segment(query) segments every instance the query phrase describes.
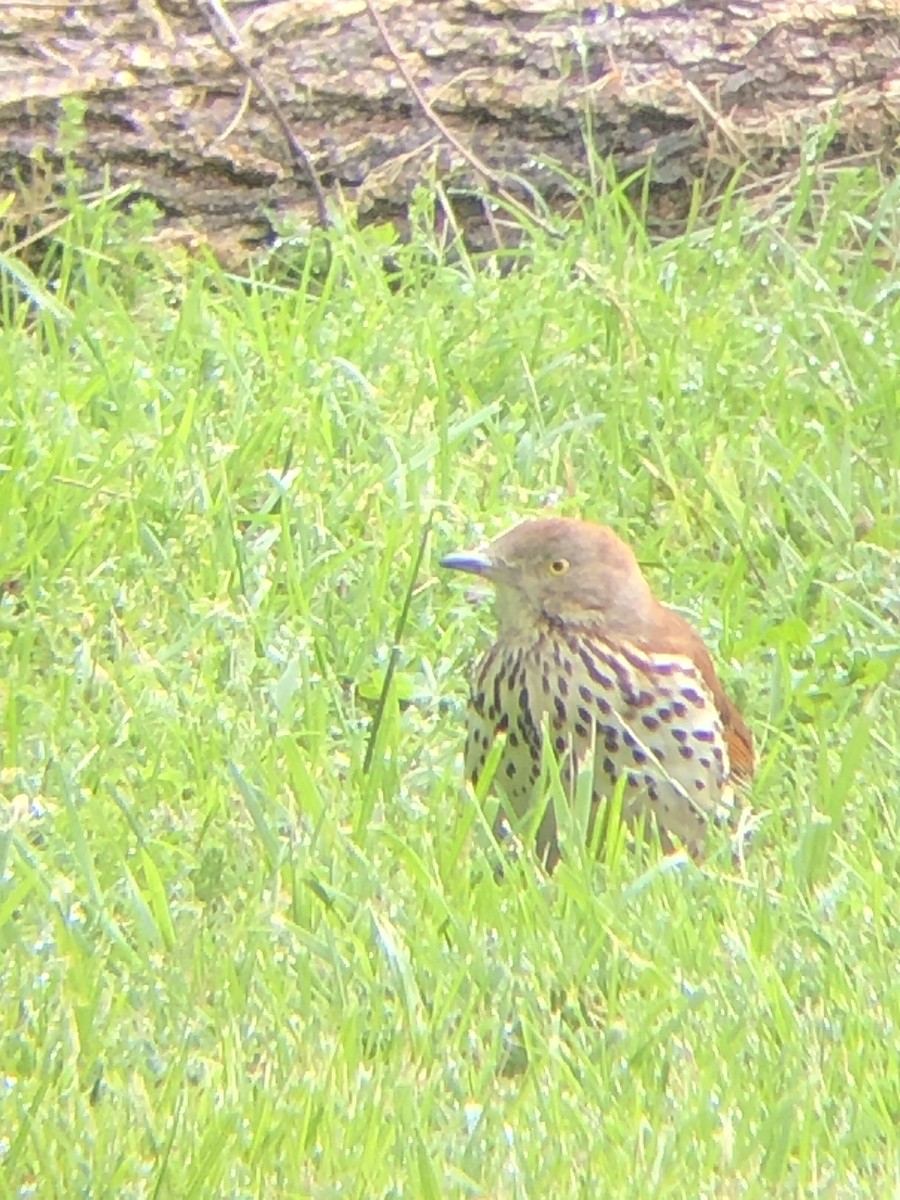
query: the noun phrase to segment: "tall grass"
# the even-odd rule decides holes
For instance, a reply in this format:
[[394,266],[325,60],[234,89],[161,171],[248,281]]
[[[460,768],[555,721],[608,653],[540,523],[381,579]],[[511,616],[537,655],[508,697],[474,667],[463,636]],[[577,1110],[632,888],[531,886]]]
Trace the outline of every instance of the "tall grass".
[[[423,223],[408,245],[347,224],[322,245],[283,247],[253,276],[148,250],[151,214],[75,206],[41,268],[0,261],[0,799],[0,1152],[5,1194],[111,1196],[886,1197],[900,1190],[898,732],[900,375],[899,187],[849,170],[797,191],[796,202],[763,216],[734,195],[712,225],[654,245],[615,189],[554,241],[539,234],[515,269],[443,255]],[[573,852],[549,882],[526,855],[497,885],[487,824],[459,777],[468,665],[490,639],[491,612],[436,569],[437,558],[543,511],[607,520],[634,544],[657,590],[699,624],[756,734],[762,759],[753,799],[764,819],[744,876],[723,852],[702,868],[626,854],[594,866]],[[364,759],[416,554],[431,524],[368,772]]]

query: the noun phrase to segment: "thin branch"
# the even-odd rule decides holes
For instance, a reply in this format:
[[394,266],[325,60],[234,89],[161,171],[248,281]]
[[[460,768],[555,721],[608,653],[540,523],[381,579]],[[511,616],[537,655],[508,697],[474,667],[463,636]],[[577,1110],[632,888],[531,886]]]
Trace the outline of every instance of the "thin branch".
[[315,199],[319,226],[327,229],[332,223],[328,210],[326,196],[318,177],[310,155],[297,139],[280,104],[266,81],[250,63],[244,53],[239,32],[219,0],[195,0],[196,5],[205,18],[215,41],[259,92],[280,128],[290,149],[295,165],[310,183]]
[[748,163],[753,163],[753,154],[734,124],[715,109],[695,84],[681,73],[682,82],[689,95],[710,118],[726,140],[735,147],[742,157]]
[[245,81],[244,92],[238,107],[233,118],[215,140],[217,142],[227,141],[227,140],[243,119],[249,106],[249,103],[253,88],[253,83],[248,77]]
[[365,5],[386,49],[393,60],[408,89],[428,121],[457,152],[486,182],[490,190],[510,207],[552,237],[561,239],[563,235],[530,210],[506,189],[500,177],[489,167],[451,131],[436,113],[401,57],[386,26],[373,0],[365,0]]

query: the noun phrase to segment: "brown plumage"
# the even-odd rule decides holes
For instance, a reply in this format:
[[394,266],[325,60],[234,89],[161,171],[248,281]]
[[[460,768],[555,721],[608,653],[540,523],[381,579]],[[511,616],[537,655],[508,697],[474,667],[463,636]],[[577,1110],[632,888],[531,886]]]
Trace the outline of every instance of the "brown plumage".
[[[647,815],[656,824],[665,847],[681,843],[695,856],[702,855],[708,821],[727,818],[733,805],[732,782],[749,780],[754,768],[753,739],[743,717],[723,689],[702,638],[686,620],[655,599],[631,549],[609,528],[586,522],[559,518],[524,522],[498,539],[486,554],[450,554],[441,565],[483,576],[495,586],[499,627],[497,640],[475,671],[468,714],[466,772],[474,784],[479,778],[496,734],[503,732],[507,740],[494,780],[519,817],[540,802],[544,729],[548,729],[567,787],[593,751],[593,814],[623,777],[623,817],[632,823]],[[537,834],[538,855],[552,868],[559,857],[555,815],[549,805]]]

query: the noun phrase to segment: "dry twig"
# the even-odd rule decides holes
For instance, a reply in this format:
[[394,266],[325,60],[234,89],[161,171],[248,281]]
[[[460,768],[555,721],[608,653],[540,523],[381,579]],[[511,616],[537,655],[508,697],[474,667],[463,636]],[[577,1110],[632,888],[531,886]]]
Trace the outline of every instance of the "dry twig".
[[332,223],[327,207],[326,197],[309,154],[297,139],[276,97],[260,73],[250,64],[243,51],[239,32],[219,0],[196,0],[197,7],[205,17],[215,41],[259,92],[280,128],[287,142],[295,164],[309,181],[315,198],[318,222],[321,227],[328,228]]
[[511,208],[554,238],[561,238],[563,235],[529,209],[507,190],[499,176],[489,167],[451,131],[436,113],[401,57],[373,0],[365,0],[366,7],[390,56],[396,65],[408,89],[428,121],[457,152],[486,182],[490,191]]

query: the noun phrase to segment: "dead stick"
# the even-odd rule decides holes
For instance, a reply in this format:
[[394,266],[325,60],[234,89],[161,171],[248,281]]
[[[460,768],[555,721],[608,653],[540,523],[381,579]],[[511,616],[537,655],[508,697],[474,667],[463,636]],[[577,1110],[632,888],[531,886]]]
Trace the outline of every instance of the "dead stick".
[[436,113],[402,59],[373,0],[365,0],[366,7],[390,56],[394,61],[408,89],[427,119],[470,166],[483,177],[492,191],[508,205],[555,239],[565,236],[545,222],[506,190],[500,178],[446,126]]
[[219,0],[196,0],[197,7],[203,12],[215,41],[259,91],[286,139],[295,163],[310,182],[315,198],[319,226],[327,229],[332,223],[328,212],[326,197],[309,154],[295,136],[281,106],[266,81],[246,58],[241,47],[240,34]]

